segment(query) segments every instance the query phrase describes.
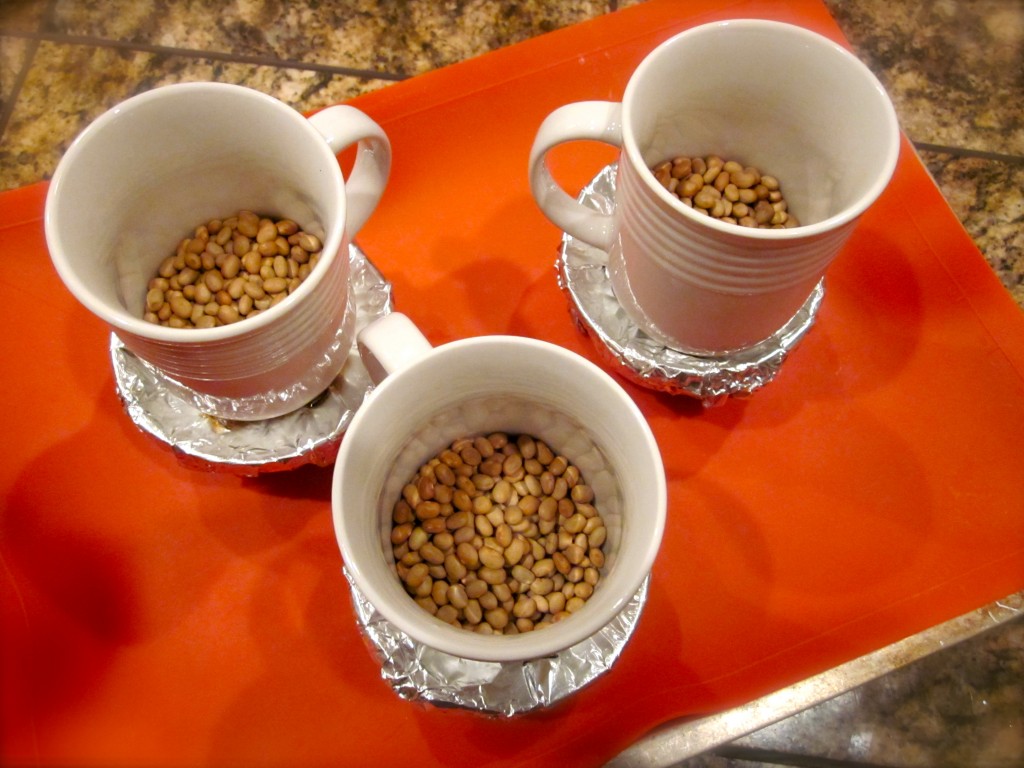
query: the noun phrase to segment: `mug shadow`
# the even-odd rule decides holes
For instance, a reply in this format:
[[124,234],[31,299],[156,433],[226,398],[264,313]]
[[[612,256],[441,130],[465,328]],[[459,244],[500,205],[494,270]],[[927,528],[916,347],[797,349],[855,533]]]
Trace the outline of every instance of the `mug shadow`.
[[781,368],[778,378],[750,398],[771,400],[770,408],[758,409],[758,426],[768,426],[788,422],[806,403],[834,401],[839,405],[885,387],[900,375],[922,342],[925,312],[922,286],[908,259],[895,242],[866,219],[854,232],[846,247],[830,268],[825,279],[825,296],[814,325]]
[[[415,284],[399,275],[394,276],[397,309],[410,315],[421,330],[435,344],[466,336],[499,333],[542,339],[561,346],[584,357],[612,375],[643,412],[661,444],[679,439],[674,433],[680,423],[696,431],[686,471],[693,472],[721,445],[733,427],[742,421],[748,402],[734,399],[717,408],[704,408],[696,398],[672,395],[639,386],[605,363],[592,342],[578,327],[570,310],[570,301],[558,284],[556,264],[559,252],[558,236],[532,236],[509,243],[493,237],[486,248],[479,248],[476,230],[502,232],[509,222],[531,220],[541,216],[527,190],[521,196],[514,197],[495,214],[462,237],[452,236],[437,243],[423,258],[436,265],[431,271],[445,274],[445,278]],[[454,254],[463,254],[475,248],[480,252],[472,261],[454,269],[447,268]]]
[[248,501],[245,505],[230,507],[204,505],[199,512],[204,526],[221,544],[237,554],[254,555],[276,548],[283,542],[293,541],[307,526],[319,524],[331,518],[331,486],[332,468],[306,465],[292,470],[242,478],[226,477],[223,482],[234,482],[243,490]]
[[921,344],[924,331],[924,304],[922,287],[905,255],[890,238],[873,226],[863,226],[854,232],[845,252],[840,255],[827,274],[825,296],[814,324],[781,366],[775,379],[747,396],[735,396],[718,405],[705,408],[693,397],[640,392],[634,397],[654,413],[718,425],[727,431],[739,427],[761,430],[777,428],[796,420],[809,405],[833,403],[838,411],[843,411],[859,398],[883,388],[899,377]]
[[[606,673],[554,704],[509,718],[475,712],[444,712],[447,727],[443,735],[438,732],[438,709],[430,705],[421,705],[411,710],[436,765],[478,765],[510,760],[509,744],[518,744],[522,747],[512,760],[518,765],[552,765],[562,763],[570,754],[576,764],[601,764],[644,732],[660,713],[645,702],[645,694],[665,684],[686,688],[691,697],[699,699],[702,686],[686,664],[678,661],[683,642],[672,604],[655,585],[656,577],[652,577],[647,599],[635,630],[618,659]],[[459,742],[458,763],[454,762],[453,739]],[[627,691],[630,707],[621,706]],[[656,681],[651,673],[652,669],[660,670]]]
[[[95,404],[88,421],[26,462],[9,489],[0,517],[0,536],[4,543],[4,563],[11,587],[26,611],[25,621],[6,625],[4,642],[21,649],[17,679],[7,681],[36,721],[40,734],[91,695],[123,649],[159,638],[184,621],[222,570],[216,561],[178,557],[178,546],[188,549],[188,534],[179,531],[176,519],[199,506],[198,498],[182,488],[159,499],[151,495],[145,478],[127,476],[118,455],[125,450],[152,455],[156,464],[172,461],[133,425],[120,406],[109,373],[88,399]],[[87,386],[99,364],[86,358],[77,387]],[[70,357],[95,353],[94,346],[82,345]],[[176,599],[165,599],[169,589]]]
[[[547,242],[536,236],[523,241],[531,252],[519,254],[515,247],[494,236],[476,259],[432,284],[413,285],[398,278],[399,310],[417,314],[416,321],[436,344],[464,335],[507,333],[545,339],[573,350],[613,374],[647,414],[713,422],[727,428],[746,423],[760,428],[783,424],[793,419],[807,402],[826,400],[842,401],[874,391],[899,376],[920,343],[924,325],[922,288],[905,252],[869,217],[864,218],[827,274],[825,297],[814,324],[781,367],[777,378],[748,397],[732,397],[722,405],[705,408],[693,397],[661,393],[630,381],[601,358],[593,347],[594,341],[581,332],[569,312],[569,301],[558,286],[555,264],[559,245],[557,237]],[[534,200],[525,192],[473,229],[500,233],[512,221],[522,221],[537,217]],[[464,253],[481,240],[471,231],[463,237],[453,236],[436,244],[427,257],[439,265],[447,263],[452,253]]]

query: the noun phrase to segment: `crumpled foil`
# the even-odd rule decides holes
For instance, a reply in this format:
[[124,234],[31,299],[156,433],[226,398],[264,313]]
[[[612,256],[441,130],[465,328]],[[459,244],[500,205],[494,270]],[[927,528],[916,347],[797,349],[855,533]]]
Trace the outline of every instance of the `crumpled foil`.
[[504,663],[479,661],[457,657],[420,644],[380,615],[359,590],[347,569],[342,569],[349,584],[358,623],[363,634],[381,664],[381,675],[402,699],[426,701],[436,706],[469,709],[509,717],[553,704],[579,690],[610,669],[621,653],[634,630],[646,601],[649,577],[644,582],[620,614],[598,633],[553,656],[534,660]]
[[[172,449],[181,463],[189,468],[248,476],[293,469],[306,464],[329,466],[334,462],[344,433],[372,384],[354,343],[342,370],[325,392],[306,405],[279,417],[257,421],[237,421],[221,419],[205,414],[181,394],[182,385],[127,350],[117,336],[113,333],[110,347],[117,392],[128,415],[138,427]],[[357,330],[392,310],[391,286],[357,246],[353,244],[349,246],[350,268],[350,306],[354,307],[354,321]],[[353,322],[348,311],[344,322]]]
[[[570,300],[570,308],[579,329],[591,338],[604,363],[631,381],[647,388],[672,394],[685,394],[699,399],[708,407],[722,404],[730,397],[748,396],[774,379],[785,359],[812,326],[824,295],[824,280],[820,281],[797,313],[772,336],[753,346],[721,356],[696,356],[667,347],[652,339],[629,318],[614,295],[608,269],[608,253],[565,233],[556,263],[559,284]],[[607,166],[581,191],[578,200],[586,206],[607,214],[613,211],[617,163]]]

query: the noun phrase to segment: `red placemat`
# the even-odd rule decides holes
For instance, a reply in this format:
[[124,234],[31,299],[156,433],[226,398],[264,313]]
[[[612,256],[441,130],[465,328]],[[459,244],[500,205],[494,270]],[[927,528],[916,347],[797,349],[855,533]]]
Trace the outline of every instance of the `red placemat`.
[[[167,449],[139,432],[120,408],[109,366],[107,330],[69,296],[48,261],[41,222],[45,184],[0,195],[0,230],[11,267],[0,272],[4,367],[0,390],[6,408],[0,537],[2,632],[0,762],[69,765],[599,765],[659,722],[737,705],[1024,587],[1024,316],[995,278],[906,143],[894,180],[829,273],[826,298],[815,327],[766,390],[716,409],[623,384],[648,417],[666,458],[670,496],[669,520],[646,609],[632,641],[611,673],[553,709],[506,720],[401,701],[384,682],[357,629],[330,522],[330,470],[311,468],[251,480],[185,470]],[[361,246],[394,284],[396,304],[436,343],[477,334],[510,333],[550,340],[597,360],[589,342],[574,329],[553,267],[560,236],[531,201],[526,178],[527,155],[536,127],[551,109],[570,100],[619,98],[631,70],[654,45],[687,26],[725,17],[767,17],[798,23],[841,41],[840,32],[820,2],[671,3],[655,1],[379,91],[354,102],[382,123],[394,143],[395,170],[381,207],[359,237]],[[611,157],[604,148],[578,147],[555,156],[557,175],[581,186]]]

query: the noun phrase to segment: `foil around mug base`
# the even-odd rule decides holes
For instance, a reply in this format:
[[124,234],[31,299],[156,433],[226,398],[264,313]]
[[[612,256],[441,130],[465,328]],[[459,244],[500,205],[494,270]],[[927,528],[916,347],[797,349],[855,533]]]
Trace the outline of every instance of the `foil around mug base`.
[[618,658],[635,629],[647,597],[649,576],[620,613],[598,633],[555,655],[539,659],[515,662],[485,662],[457,657],[420,644],[379,614],[358,588],[347,570],[342,569],[349,583],[358,626],[381,665],[381,676],[402,699],[425,701],[437,706],[474,710],[509,717],[553,704],[576,692],[609,670]]
[[[758,344],[718,356],[698,356],[668,347],[652,339],[629,318],[613,293],[609,272],[607,252],[564,233],[556,265],[560,286],[570,301],[570,310],[581,332],[590,337],[603,362],[627,379],[647,388],[672,394],[683,394],[698,398],[706,407],[722,404],[730,397],[747,397],[774,379],[785,359],[812,326],[824,296],[824,280],[819,282],[796,314],[778,331]],[[616,163],[603,169],[580,193],[578,199],[583,205],[606,214],[613,212],[616,171]]]
[[[308,464],[327,467],[334,462],[343,434],[372,385],[353,341],[344,367],[325,392],[306,405],[279,417],[255,421],[233,421],[207,415],[193,402],[203,396],[192,397],[186,387],[128,351],[116,334],[112,334],[110,350],[118,395],[128,415],[139,428],[171,448],[181,464],[189,468],[248,476],[293,469]],[[354,323],[356,330],[392,310],[391,286],[355,244],[349,245],[350,271],[350,308],[342,323]]]

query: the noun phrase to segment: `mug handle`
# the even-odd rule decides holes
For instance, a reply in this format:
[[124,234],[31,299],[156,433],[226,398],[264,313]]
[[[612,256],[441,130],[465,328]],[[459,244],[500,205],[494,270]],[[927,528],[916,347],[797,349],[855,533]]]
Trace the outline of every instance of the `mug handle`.
[[573,140],[594,140],[622,148],[621,102],[587,101],[568,104],[554,110],[541,124],[531,150],[529,164],[529,179],[532,193],[538,205],[547,217],[565,232],[583,241],[606,251],[610,250],[615,236],[614,216],[600,213],[582,205],[562,189],[552,176],[545,160],[547,153],[556,146]]
[[357,334],[357,344],[360,356],[374,384],[378,384],[391,374],[408,367],[428,354],[433,348],[429,342],[410,319],[402,313],[393,312],[371,322]]
[[352,144],[358,143],[356,160],[345,186],[347,212],[345,226],[346,235],[350,240],[359,231],[376,207],[383,193],[389,175],[391,163],[391,147],[387,136],[378,124],[358,109],[347,105],[333,105],[309,117],[309,121],[324,138],[336,155]]

